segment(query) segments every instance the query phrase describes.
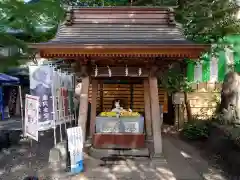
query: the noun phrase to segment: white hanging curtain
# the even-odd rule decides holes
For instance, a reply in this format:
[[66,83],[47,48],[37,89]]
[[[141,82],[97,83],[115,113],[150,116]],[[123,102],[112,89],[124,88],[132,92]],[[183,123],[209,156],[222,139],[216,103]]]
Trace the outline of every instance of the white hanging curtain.
[[226,66],[226,73],[233,70],[234,69],[232,69],[234,64],[234,60],[233,51],[231,49],[227,48],[225,48],[225,52]]
[[212,56],[210,62],[210,82],[213,83],[218,81],[218,59],[214,56]]
[[195,63],[194,72],[194,81],[197,82],[202,82],[202,64],[201,63],[197,63],[196,65]]

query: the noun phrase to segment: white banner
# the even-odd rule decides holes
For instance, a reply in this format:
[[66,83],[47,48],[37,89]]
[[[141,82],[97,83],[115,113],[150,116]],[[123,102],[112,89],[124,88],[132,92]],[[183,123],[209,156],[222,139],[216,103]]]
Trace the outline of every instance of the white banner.
[[211,58],[210,65],[210,82],[211,82],[213,83],[218,81],[218,59],[216,57],[212,56]]
[[53,102],[52,97],[53,99],[52,92],[52,88],[53,80],[52,82],[53,71],[53,67],[52,67],[48,65],[40,65],[36,66],[29,66],[30,90],[31,95],[39,97],[39,112],[40,110],[39,119],[39,131],[42,131],[50,129],[54,126],[53,115]]
[[232,70],[234,63],[234,55],[232,50],[228,48],[225,48],[225,52],[226,66],[226,72],[232,71],[233,69]]
[[67,129],[68,147],[68,150],[71,151],[82,151],[83,147],[83,134],[82,129],[79,125],[78,127],[74,127],[70,128]]
[[74,119],[73,101],[73,92],[74,84],[73,80],[75,75],[64,72],[51,65],[34,65],[29,67],[30,75],[30,89],[31,95],[39,97],[39,112],[40,110],[39,119],[39,130],[46,130],[52,128],[64,123],[69,122]]
[[78,173],[82,172],[83,168],[83,135],[82,128],[80,127],[71,127],[73,128],[68,128],[67,130],[68,148],[68,152],[70,152],[71,170],[72,173]]
[[194,81],[197,82],[202,82],[202,64],[200,63],[196,63],[195,67],[194,68]]
[[39,125],[38,127],[39,115],[39,97],[26,94],[25,103],[25,129],[24,127],[25,132],[24,134],[29,137],[37,141],[38,141],[38,131]]

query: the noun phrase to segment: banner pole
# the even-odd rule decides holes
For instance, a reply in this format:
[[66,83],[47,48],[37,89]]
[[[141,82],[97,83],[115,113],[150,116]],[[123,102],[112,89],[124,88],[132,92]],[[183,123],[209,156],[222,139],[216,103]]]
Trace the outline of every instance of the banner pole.
[[71,81],[70,85],[71,83],[71,87],[69,89],[69,102],[68,100],[69,104],[69,119],[71,127],[73,127],[73,117],[72,110],[73,106],[72,108],[73,104],[72,105],[73,100],[73,87],[72,89],[73,85],[73,75],[71,74],[69,74],[69,80]]
[[66,102],[67,98],[66,100],[67,96],[66,98],[67,93],[66,80],[67,75],[64,71],[63,73],[64,77],[63,80],[63,90],[62,95],[63,93],[63,99],[62,104],[63,102],[63,108],[64,122],[65,131],[66,133],[67,125],[67,119],[66,121],[67,116],[66,111],[69,109],[65,106],[67,106]]
[[52,89],[52,97],[51,95],[52,102],[51,100],[52,104],[52,115],[51,117],[53,121],[53,125],[54,141],[54,145],[55,147],[57,143],[56,136],[56,114],[55,112],[56,106],[55,102],[56,104],[56,99],[55,95],[56,87],[55,78],[56,80],[55,66],[54,68],[51,64],[50,66],[52,69],[52,86],[51,91]]
[[61,85],[62,81],[62,74],[60,69],[59,72],[59,88],[58,99],[59,111],[60,125],[60,139],[61,143],[63,141],[62,132],[62,112],[63,114],[62,109],[62,83]]
[[20,109],[21,113],[20,111],[21,115],[21,118],[22,122],[21,123],[24,136],[25,136],[24,120],[23,108],[22,95],[21,87],[19,84],[18,89],[19,87],[19,93],[20,103],[20,107],[21,111]]
[[[77,107],[75,103],[74,106],[74,114],[75,122],[75,126],[77,126]],[[73,80],[74,84],[74,93],[75,95],[76,86],[76,82],[77,84],[76,79],[76,75],[74,75],[74,82]],[[78,100],[77,98],[77,100],[78,102],[77,101],[77,106],[79,101]],[[74,96],[75,102],[76,103],[76,99]]]

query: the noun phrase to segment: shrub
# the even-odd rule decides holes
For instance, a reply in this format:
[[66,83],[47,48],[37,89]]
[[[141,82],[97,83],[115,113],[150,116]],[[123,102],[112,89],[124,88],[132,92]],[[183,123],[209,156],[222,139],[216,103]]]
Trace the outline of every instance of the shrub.
[[192,120],[192,121],[185,124],[182,130],[182,135],[186,138],[190,140],[203,140],[208,138],[210,133],[210,130],[209,121],[197,120]]

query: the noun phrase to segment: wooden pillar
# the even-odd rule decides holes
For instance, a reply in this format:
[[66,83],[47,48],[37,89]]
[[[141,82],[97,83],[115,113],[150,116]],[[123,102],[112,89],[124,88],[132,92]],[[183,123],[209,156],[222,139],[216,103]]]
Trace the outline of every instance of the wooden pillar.
[[162,138],[161,134],[162,118],[160,114],[160,110],[158,94],[158,85],[157,78],[154,76],[150,76],[149,79],[150,96],[151,104],[151,109],[152,127],[153,132],[154,150],[154,157],[158,157],[161,156],[162,152]]
[[90,138],[92,138],[92,137],[95,132],[95,122],[96,118],[97,102],[98,86],[98,80],[94,79],[92,81],[92,97],[91,108],[90,123]]
[[100,111],[103,112],[103,92],[104,94],[103,89],[103,80],[100,80],[99,84],[100,82]]
[[151,114],[150,97],[149,90],[150,92],[149,83],[149,79],[144,79],[144,102],[145,116],[145,120],[146,130],[147,140],[151,139],[152,137],[152,123]]
[[83,135],[84,142],[86,139],[86,126],[88,110],[88,98],[89,82],[89,76],[82,78],[82,87],[80,97],[80,102],[79,113],[78,122],[78,126],[81,126],[82,127]]

